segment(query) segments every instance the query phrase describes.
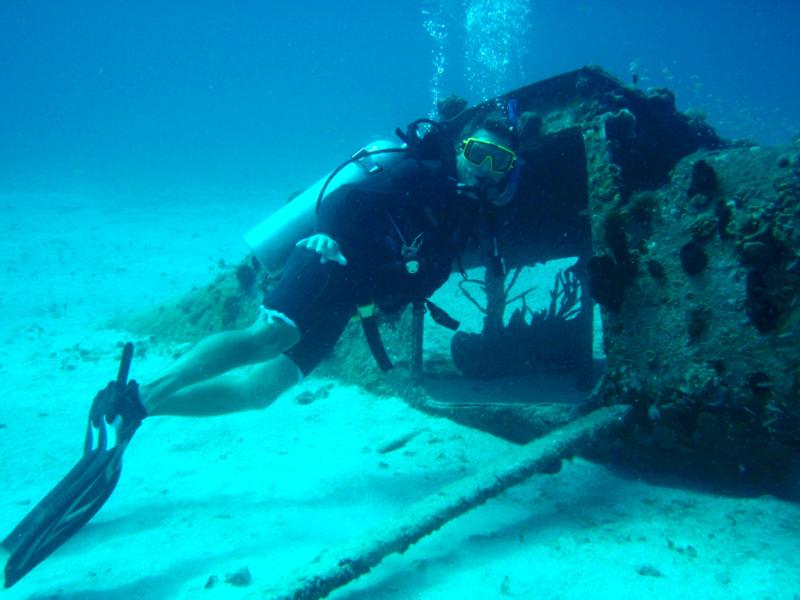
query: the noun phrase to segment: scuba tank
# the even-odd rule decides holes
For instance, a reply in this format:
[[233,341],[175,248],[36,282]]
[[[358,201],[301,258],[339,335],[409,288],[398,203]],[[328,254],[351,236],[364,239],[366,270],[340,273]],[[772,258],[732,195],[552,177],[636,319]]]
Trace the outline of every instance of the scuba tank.
[[363,148],[354,154],[346,161],[268,217],[262,222],[245,234],[244,240],[263,267],[273,276],[280,270],[298,241],[313,234],[317,209],[325,196],[343,185],[363,182],[370,176],[393,166],[406,156],[407,145],[387,140],[378,140]]

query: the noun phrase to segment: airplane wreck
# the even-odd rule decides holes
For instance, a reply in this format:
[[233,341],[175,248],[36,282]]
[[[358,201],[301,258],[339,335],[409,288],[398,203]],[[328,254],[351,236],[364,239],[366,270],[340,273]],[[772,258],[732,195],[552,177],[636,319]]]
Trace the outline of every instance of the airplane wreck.
[[[504,273],[490,267],[485,238],[463,254],[463,268],[485,273],[471,293],[485,315],[481,332],[455,333],[446,352],[425,350],[422,309],[384,318],[381,333],[400,375],[387,380],[374,364],[358,326],[352,325],[320,371],[380,393],[399,394],[420,408],[524,444],[600,406],[628,405],[631,413],[624,426],[591,450],[594,456],[734,482],[758,482],[777,490],[797,477],[800,440],[800,144],[772,148],[721,139],[703,119],[678,112],[672,92],[664,89],[645,91],[623,84],[597,67],[587,67],[538,82],[471,109],[452,97],[439,106],[443,123],[454,135],[515,99],[521,116],[519,154],[525,160],[514,202],[494,210],[495,233],[507,268]],[[166,305],[124,324],[129,329],[161,339],[192,341],[214,330],[249,325],[270,278],[251,256],[234,269],[173,305]],[[581,402],[542,402],[535,385],[522,390],[513,401],[462,396],[445,400],[436,391],[443,381],[456,386],[472,380],[488,387],[498,380],[535,372],[559,373],[568,388],[581,391]],[[537,312],[523,307],[505,318],[512,280],[521,268],[569,256],[578,260],[555,279],[550,305]]]

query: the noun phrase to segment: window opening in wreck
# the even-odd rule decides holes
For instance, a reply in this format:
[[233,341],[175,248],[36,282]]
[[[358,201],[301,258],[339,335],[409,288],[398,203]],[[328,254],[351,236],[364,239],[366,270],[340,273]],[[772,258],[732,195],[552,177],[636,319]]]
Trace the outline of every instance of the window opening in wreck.
[[[485,267],[476,267],[466,270],[467,279],[455,274],[431,299],[462,323],[457,333],[437,326],[428,326],[425,333],[428,365],[442,364],[447,354],[451,368],[435,368],[427,371],[424,385],[432,398],[449,403],[482,405],[557,404],[577,406],[585,402],[593,384],[598,380],[603,368],[602,327],[599,308],[589,301],[591,312],[584,312],[582,302],[584,296],[576,265],[576,256],[511,269],[499,284],[487,283]],[[587,369],[588,362],[591,373],[588,377],[580,371]]]

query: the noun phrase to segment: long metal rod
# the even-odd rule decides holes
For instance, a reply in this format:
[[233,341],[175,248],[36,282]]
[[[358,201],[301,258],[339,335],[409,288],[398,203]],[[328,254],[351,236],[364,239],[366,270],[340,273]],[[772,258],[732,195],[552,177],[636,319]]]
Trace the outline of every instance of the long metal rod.
[[382,526],[343,546],[326,551],[311,563],[292,574],[287,581],[274,587],[260,590],[254,597],[282,600],[317,600],[368,572],[390,554],[403,552],[416,542],[440,528],[448,522],[540,472],[552,472],[561,460],[572,456],[604,433],[621,425],[631,407],[621,405],[599,409],[520,448],[514,453],[504,454],[502,458],[473,475],[450,485],[405,510]]

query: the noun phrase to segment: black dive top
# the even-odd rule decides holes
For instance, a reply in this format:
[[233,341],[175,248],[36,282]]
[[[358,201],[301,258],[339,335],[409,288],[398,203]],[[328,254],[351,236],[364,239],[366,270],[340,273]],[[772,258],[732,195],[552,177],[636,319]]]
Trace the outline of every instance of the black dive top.
[[[476,208],[473,202],[458,194],[454,174],[446,173],[441,161],[425,161],[406,157],[380,173],[369,175],[365,181],[341,186],[323,199],[317,217],[317,231],[333,238],[348,261],[347,267],[359,288],[359,303],[376,302],[385,312],[399,308],[411,301],[427,297],[445,282],[450,273],[453,262],[464,243]],[[408,266],[409,261],[417,262],[418,270],[413,274],[414,265]],[[411,256],[410,247],[416,247],[416,256]]]

